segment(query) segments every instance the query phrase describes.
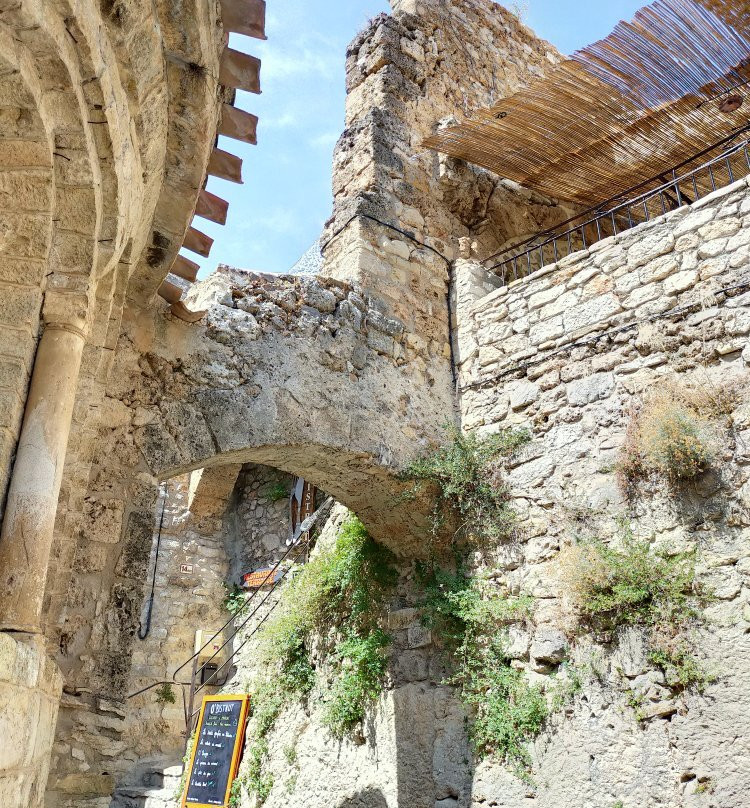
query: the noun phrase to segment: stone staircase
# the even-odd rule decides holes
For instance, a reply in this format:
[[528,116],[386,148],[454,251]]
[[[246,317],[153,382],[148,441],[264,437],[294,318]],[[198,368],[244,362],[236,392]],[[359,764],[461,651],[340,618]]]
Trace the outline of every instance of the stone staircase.
[[177,794],[182,774],[182,765],[178,764],[163,768],[155,766],[141,770],[138,783],[120,785],[114,793],[110,808],[175,808],[179,803]]

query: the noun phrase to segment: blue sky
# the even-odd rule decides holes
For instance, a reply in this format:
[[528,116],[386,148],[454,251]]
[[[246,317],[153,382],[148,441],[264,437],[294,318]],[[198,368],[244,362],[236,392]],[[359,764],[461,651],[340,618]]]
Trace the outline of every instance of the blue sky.
[[[345,54],[348,43],[373,15],[389,11],[387,0],[267,0],[267,42],[232,35],[230,45],[261,58],[261,96],[238,91],[236,105],[260,116],[257,147],[221,138],[219,146],[243,157],[243,186],[210,177],[207,189],[230,201],[228,221],[224,228],[196,217],[194,225],[216,239],[209,259],[200,259],[186,250],[185,255],[202,264],[201,277],[214,270],[219,262],[247,269],[277,272],[287,271],[316,239],[331,210],[330,182],[332,150],[344,124],[345,80]],[[526,23],[566,54],[607,35],[620,19],[629,18],[644,3],[630,0],[529,0]]]

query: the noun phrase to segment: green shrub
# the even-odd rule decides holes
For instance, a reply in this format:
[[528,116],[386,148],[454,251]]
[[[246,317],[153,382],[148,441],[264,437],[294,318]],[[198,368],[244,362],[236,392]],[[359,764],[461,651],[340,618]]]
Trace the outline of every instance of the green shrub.
[[621,625],[637,625],[654,626],[660,623],[673,624],[698,615],[697,608],[705,597],[695,580],[694,558],[692,554],[669,555],[660,551],[652,551],[648,542],[636,540],[627,535],[621,549],[615,549],[597,541],[579,544],[563,550],[560,561],[563,579],[566,583],[575,605],[584,618],[599,628],[613,629]]
[[476,757],[493,756],[511,766],[523,776],[530,765],[527,743],[539,733],[549,712],[542,689],[530,685],[521,671],[512,668],[505,652],[506,640],[503,628],[509,624],[530,617],[532,602],[530,598],[505,598],[496,594],[486,582],[470,578],[461,568],[456,572],[419,565],[418,576],[424,588],[424,622],[441,638],[450,657],[453,670],[448,682],[456,686],[461,700],[469,709],[471,717],[470,736]]
[[619,465],[619,469],[625,492],[632,495],[639,480],[653,473],[659,474],[674,483],[695,477],[705,471],[714,461],[716,453],[715,427],[711,420],[726,416],[736,400],[735,394],[712,396],[703,391],[668,382],[646,398],[641,409],[632,411]]
[[246,593],[241,587],[236,584],[230,586],[224,583],[225,597],[223,603],[225,609],[235,616],[244,608],[246,601]]
[[251,701],[251,717],[255,724],[251,744],[245,753],[246,771],[243,781],[248,791],[255,794],[260,805],[265,802],[273,786],[273,776],[265,770],[269,750],[267,738],[283,708],[287,696],[281,691],[277,682],[267,682],[255,688]]
[[403,471],[402,478],[416,483],[409,495],[416,496],[426,485],[433,485],[436,492],[436,501],[433,513],[433,534],[438,535],[452,516],[458,525],[454,535],[455,540],[477,543],[491,542],[509,536],[515,521],[515,515],[507,504],[508,494],[501,477],[501,463],[531,439],[527,430],[505,429],[496,434],[480,438],[476,432],[464,432],[450,424],[446,429],[447,443],[434,451],[415,460]]
[[649,651],[649,661],[663,671],[668,684],[677,691],[688,690],[703,691],[708,683],[712,682],[715,678],[705,670],[703,664],[682,645],[676,647],[662,646]]
[[380,629],[374,629],[363,636],[353,633],[336,646],[336,662],[337,676],[328,697],[323,722],[329,729],[334,737],[341,738],[364,717],[366,707],[380,695],[383,680],[387,667],[386,649],[390,644],[392,638]]
[[289,497],[290,492],[287,485],[279,480],[270,485],[265,496],[269,501],[274,503],[285,499]]
[[176,696],[173,687],[171,683],[162,683],[155,691],[155,695],[157,703],[162,705],[167,704],[174,704],[176,701]]
[[368,704],[380,694],[387,665],[386,651],[391,639],[381,628],[386,599],[398,580],[392,554],[373,540],[358,519],[350,517],[342,524],[334,547],[319,553],[285,586],[279,607],[262,632],[261,651],[264,661],[270,666],[277,689],[283,699],[304,696],[312,690],[317,677],[309,652],[313,635],[320,638],[322,652],[328,657],[334,682],[323,696],[325,703],[324,722],[334,736],[341,737],[362,719]]

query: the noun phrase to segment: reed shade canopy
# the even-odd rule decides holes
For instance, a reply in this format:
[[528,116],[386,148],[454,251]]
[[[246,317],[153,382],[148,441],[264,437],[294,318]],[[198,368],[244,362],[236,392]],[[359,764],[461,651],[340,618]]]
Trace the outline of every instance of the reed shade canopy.
[[639,10],[631,22],[620,22],[608,37],[579,51],[524,89],[487,109],[480,110],[458,125],[444,128],[424,142],[425,146],[483,167],[554,198],[590,206],[609,199],[644,180],[656,177],[747,124],[750,110],[750,0],[659,0]]

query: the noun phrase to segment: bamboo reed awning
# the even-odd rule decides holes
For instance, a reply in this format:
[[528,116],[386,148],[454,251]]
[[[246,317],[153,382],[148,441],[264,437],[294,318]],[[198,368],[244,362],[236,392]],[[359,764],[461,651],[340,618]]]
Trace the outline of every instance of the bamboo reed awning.
[[535,80],[529,87],[487,109],[476,112],[461,124],[438,131],[423,145],[486,168],[549,196],[589,205],[608,199],[649,177],[656,176],[745,125],[750,117],[750,4],[745,0],[659,0],[637,12],[632,22],[620,22],[608,37],[587,47],[550,70],[545,78]]

